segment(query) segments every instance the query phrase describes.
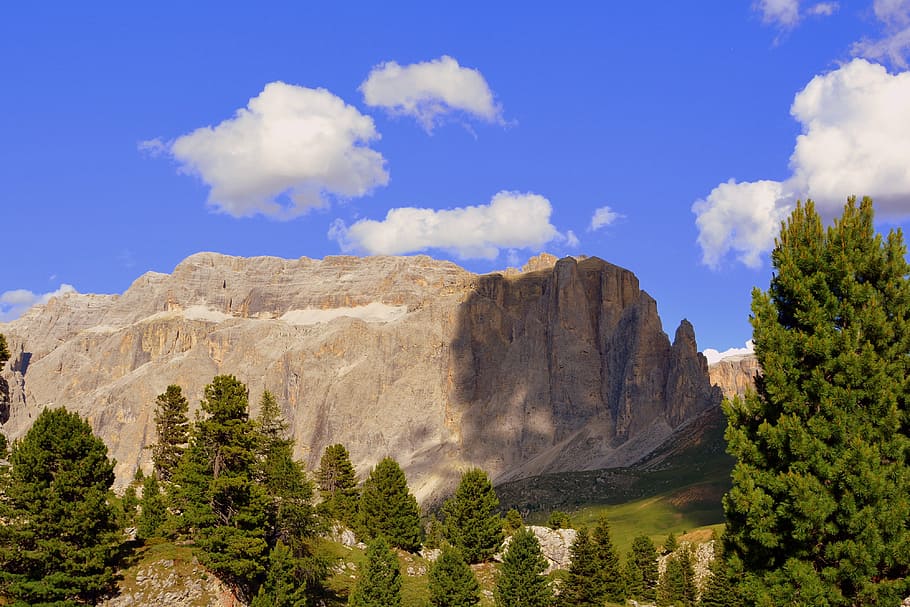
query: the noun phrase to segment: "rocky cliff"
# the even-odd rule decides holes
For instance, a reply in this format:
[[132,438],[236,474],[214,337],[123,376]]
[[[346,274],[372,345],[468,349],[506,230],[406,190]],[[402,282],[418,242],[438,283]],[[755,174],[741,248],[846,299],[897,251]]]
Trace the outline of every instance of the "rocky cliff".
[[145,273],[122,295],[64,295],[0,328],[9,339],[13,357],[3,374],[11,389],[1,428],[12,439],[24,433],[41,407],[64,405],[85,415],[117,460],[118,483],[130,479],[137,466],[149,466],[147,445],[154,442],[153,399],[171,382],[181,385],[195,409],[205,386],[216,374],[232,373],[248,385],[253,409],[264,389],[274,392],[290,422],[300,458],[315,467],[326,444],[345,443],[360,474],[386,454],[399,459],[418,498],[433,499],[469,465],[483,466],[497,481],[562,470],[585,470],[629,464],[660,444],[678,426],[719,402],[719,391],[711,386],[705,359],[697,352],[692,326],[683,320],[672,343],[662,329],[656,304],[631,272],[597,259],[539,257],[526,271],[476,276],[453,264],[424,257],[238,258],[203,252],[185,259],[171,274]]
[[743,396],[747,390],[754,390],[754,378],[761,371],[757,360],[753,354],[747,354],[725,358],[709,366],[710,382],[721,389],[725,398],[732,398],[736,396]]

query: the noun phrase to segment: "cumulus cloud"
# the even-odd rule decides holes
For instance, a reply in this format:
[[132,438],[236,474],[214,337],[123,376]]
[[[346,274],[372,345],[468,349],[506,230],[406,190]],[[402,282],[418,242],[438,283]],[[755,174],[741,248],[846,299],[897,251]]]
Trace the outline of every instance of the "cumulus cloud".
[[760,256],[772,246],[782,220],[792,209],[797,199],[812,198],[821,213],[829,217],[838,215],[848,195],[868,195],[874,198],[880,215],[896,219],[910,216],[910,72],[889,74],[883,66],[859,58],[829,73],[817,76],[795,96],[790,113],[803,126],[789,161],[791,176],[784,181],[728,182],[718,186],[704,199],[693,205],[705,265],[716,267],[727,254],[733,252],[740,261],[752,267],[760,265]]
[[34,305],[47,303],[52,298],[69,293],[76,293],[74,286],[64,283],[56,290],[52,292],[41,294],[36,294],[28,290],[21,289],[6,291],[0,294],[0,322],[8,322],[14,320]]
[[502,191],[493,196],[489,204],[442,210],[408,207],[389,210],[384,220],[360,220],[349,226],[338,220],[328,234],[346,251],[361,251],[371,254],[395,255],[435,249],[445,250],[462,259],[474,258],[493,259],[499,255],[500,249],[516,249],[541,248],[550,241],[564,238],[550,222],[552,207],[547,199],[537,194]]
[[623,216],[614,211],[608,206],[597,208],[592,216],[590,223],[589,230],[597,230],[603,227],[609,226]]
[[910,0],[875,0],[873,4],[873,11],[882,24],[883,28],[883,36],[878,39],[865,39],[854,44],[853,53],[860,56],[880,60],[888,60],[894,65],[905,69],[908,67],[907,56],[910,51]]
[[704,350],[703,353],[707,360],[708,364],[713,364],[724,359],[738,357],[748,355],[754,353],[754,343],[752,340],[748,340],[743,348],[733,348],[720,352],[718,350],[709,348]]
[[577,235],[572,230],[568,230],[565,236],[566,240],[566,245],[570,248],[576,249],[580,246],[581,242]]
[[359,197],[388,182],[383,155],[367,146],[370,142],[379,138],[373,120],[325,89],[314,89],[273,81],[230,118],[213,127],[203,127],[167,143],[155,139],[139,143],[140,150],[153,155],[166,151],[180,164],[183,171],[199,176],[210,188],[208,203],[215,209],[235,217],[247,217],[260,214],[279,219],[291,219],[315,207],[326,206],[332,197]]
[[453,57],[443,56],[434,60],[402,66],[392,60],[374,67],[359,89],[363,93],[365,102],[368,106],[385,108],[393,113],[414,117],[429,133],[443,115],[459,112],[490,122],[502,122],[502,111],[485,79],[478,70],[460,66]]

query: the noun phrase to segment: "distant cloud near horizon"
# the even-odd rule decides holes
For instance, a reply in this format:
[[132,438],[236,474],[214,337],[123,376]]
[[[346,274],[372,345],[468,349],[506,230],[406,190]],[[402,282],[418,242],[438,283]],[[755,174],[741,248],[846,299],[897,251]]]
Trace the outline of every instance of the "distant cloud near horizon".
[[754,343],[751,339],[746,342],[745,347],[741,348],[731,348],[721,352],[715,349],[710,348],[706,349],[702,352],[707,360],[708,364],[713,364],[721,360],[729,358],[754,354]]
[[337,241],[343,251],[358,251],[376,255],[398,255],[437,249],[449,252],[462,259],[495,259],[502,249],[540,249],[550,241],[567,239],[550,222],[552,207],[548,199],[537,194],[503,191],[494,195],[489,204],[441,210],[409,207],[390,209],[384,220],[360,220],[349,226],[338,220],[329,232],[329,237]]
[[394,61],[385,62],[374,67],[359,88],[367,105],[386,109],[393,114],[411,116],[428,132],[432,132],[441,117],[460,112],[491,123],[502,123],[502,108],[495,102],[493,93],[484,77],[478,70],[461,66],[454,58],[445,55],[437,59],[403,66]]
[[76,289],[72,285],[63,283],[56,291],[41,294],[37,294],[25,289],[19,289],[6,291],[0,294],[0,322],[9,322],[16,319],[34,305],[45,304],[53,298],[59,296],[69,293],[77,293]]
[[703,263],[716,269],[730,253],[750,268],[761,266],[761,255],[771,249],[781,222],[793,208],[797,199],[813,198],[820,213],[828,218],[838,215],[849,195],[872,196],[879,217],[902,218],[910,217],[910,72],[891,74],[881,65],[855,59],[830,73],[816,76],[795,96],[790,112],[802,127],[789,162],[791,176],[783,181],[738,182],[732,179],[714,188],[706,198],[696,201],[692,207],[698,229]]
[[249,217],[259,214],[282,220],[294,218],[312,209],[329,205],[333,197],[349,198],[360,197],[389,182],[383,155],[367,146],[379,138],[373,120],[325,89],[315,89],[272,81],[232,117],[215,126],[201,127],[170,142],[155,139],[139,143],[140,149],[155,154],[167,153],[179,163],[181,172],[196,175],[210,187],[208,203],[215,210],[236,217]]

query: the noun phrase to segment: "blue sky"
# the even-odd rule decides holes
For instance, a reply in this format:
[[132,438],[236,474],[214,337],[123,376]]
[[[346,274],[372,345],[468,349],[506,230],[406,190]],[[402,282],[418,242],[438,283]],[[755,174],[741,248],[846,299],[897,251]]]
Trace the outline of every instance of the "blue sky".
[[594,255],[633,270],[657,303],[669,335],[683,317],[693,322],[701,348],[740,348],[752,333],[748,321],[751,288],[766,288],[771,274],[766,256],[777,228],[797,198],[811,197],[832,217],[850,194],[876,196],[883,228],[904,224],[910,212],[910,0],[827,2],[717,0],[694,3],[572,3],[569,9],[549,3],[151,3],[5,3],[0,10],[0,183],[4,260],[0,267],[0,321],[55,292],[118,293],[146,270],[166,272],[195,251],[316,258],[341,253],[428,253],[482,273],[520,264],[536,252]]

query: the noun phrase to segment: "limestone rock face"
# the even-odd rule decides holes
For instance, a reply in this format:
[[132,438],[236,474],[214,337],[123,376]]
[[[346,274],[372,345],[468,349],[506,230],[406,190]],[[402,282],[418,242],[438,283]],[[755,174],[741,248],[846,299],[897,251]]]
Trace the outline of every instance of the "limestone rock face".
[[596,258],[551,260],[545,256],[518,274],[475,275],[451,263],[423,257],[240,258],[202,252],[185,259],[171,274],[145,273],[123,295],[63,295],[1,327],[15,356],[2,374],[11,388],[1,430],[11,439],[22,435],[43,407],[64,405],[86,417],[117,459],[118,484],[128,482],[137,466],[149,467],[149,444],[155,443],[154,400],[171,383],[179,384],[195,410],[205,386],[216,374],[233,374],[248,385],[254,415],[263,390],[272,391],[290,422],[299,457],[315,468],[326,445],[344,442],[361,477],[383,456],[395,456],[406,472],[412,489],[421,501],[439,498],[469,465],[482,466],[496,481],[564,470],[586,470],[631,463],[660,444],[678,425],[719,403],[719,391],[711,387],[704,358],[697,353],[692,325],[683,321],[672,344],[664,332],[654,303],[632,273]]
[[743,396],[747,390],[754,390],[754,377],[760,372],[760,367],[754,355],[748,354],[723,359],[709,366],[710,382],[721,389],[725,397]]

